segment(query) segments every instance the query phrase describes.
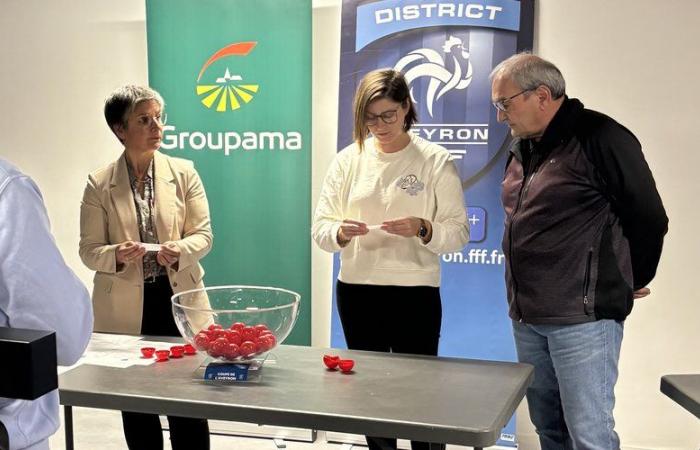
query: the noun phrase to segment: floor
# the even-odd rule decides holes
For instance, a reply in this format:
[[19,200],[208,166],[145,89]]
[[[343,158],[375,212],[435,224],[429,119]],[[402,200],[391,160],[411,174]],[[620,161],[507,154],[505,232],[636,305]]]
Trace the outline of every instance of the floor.
[[[74,430],[74,441],[76,450],[125,450],[126,446],[122,432],[121,414],[117,411],[83,408],[73,408]],[[233,449],[238,450],[276,450],[280,449],[289,450],[366,450],[365,446],[347,444],[329,443],[325,432],[318,431],[314,442],[303,442],[288,440],[279,441],[268,438],[255,438],[212,434],[211,441],[211,450]],[[63,425],[50,440],[50,446],[52,450],[66,450]],[[470,450],[470,447],[453,446],[449,445],[447,450]],[[165,450],[170,450],[170,446],[166,437]],[[490,450],[495,450],[500,447],[491,447]],[[64,423],[62,416],[60,423]]]

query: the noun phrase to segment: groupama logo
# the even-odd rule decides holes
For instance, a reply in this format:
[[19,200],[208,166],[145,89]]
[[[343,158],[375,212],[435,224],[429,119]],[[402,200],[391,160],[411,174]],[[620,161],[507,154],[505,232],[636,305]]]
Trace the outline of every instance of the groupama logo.
[[239,73],[231,74],[229,67],[227,67],[224,74],[216,78],[214,84],[199,84],[202,77],[213,63],[220,59],[232,56],[238,56],[243,57],[249,54],[257,44],[257,42],[237,42],[229,45],[218,50],[205,62],[200,71],[197,80],[196,92],[204,106],[208,108],[214,108],[218,112],[224,112],[228,110],[237,110],[243,105],[250,102],[259,89],[259,85],[247,83]]

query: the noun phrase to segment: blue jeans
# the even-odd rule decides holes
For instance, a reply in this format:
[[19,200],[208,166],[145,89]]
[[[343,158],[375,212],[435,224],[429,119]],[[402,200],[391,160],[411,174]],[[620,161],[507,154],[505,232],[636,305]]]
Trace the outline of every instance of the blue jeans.
[[613,407],[615,402],[614,389],[618,375],[618,363],[623,332],[623,322],[611,320],[599,320],[594,322],[571,325],[536,325],[513,322],[514,337],[519,361],[535,366],[534,379],[526,394],[531,419],[538,433],[542,450],[576,449],[617,450],[620,445],[619,438],[614,429]]

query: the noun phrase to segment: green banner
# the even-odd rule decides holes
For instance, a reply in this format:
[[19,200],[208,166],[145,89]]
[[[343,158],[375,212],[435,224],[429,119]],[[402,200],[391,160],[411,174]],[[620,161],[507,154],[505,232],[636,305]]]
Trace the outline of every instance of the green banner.
[[311,0],[146,0],[149,76],[149,82],[165,99],[168,118],[161,150],[168,155],[193,160],[206,188],[211,210],[214,236],[213,249],[203,262],[208,286],[237,284],[281,287],[300,293],[302,298],[301,312],[294,330],[285,343],[310,345],[310,256],[311,112]]

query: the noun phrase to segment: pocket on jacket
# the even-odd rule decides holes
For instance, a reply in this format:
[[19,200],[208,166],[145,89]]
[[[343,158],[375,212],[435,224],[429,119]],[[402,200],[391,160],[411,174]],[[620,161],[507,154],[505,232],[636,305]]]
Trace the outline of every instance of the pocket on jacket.
[[94,280],[94,291],[99,292],[103,292],[108,294],[112,292],[111,291],[113,286],[113,280],[110,276],[110,278],[100,276],[96,276]]
[[203,268],[202,268],[200,264],[195,264],[190,271],[190,276],[192,281],[195,286],[199,284],[203,279],[205,272]]

